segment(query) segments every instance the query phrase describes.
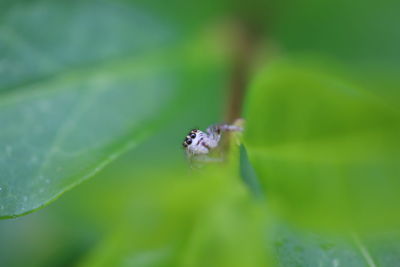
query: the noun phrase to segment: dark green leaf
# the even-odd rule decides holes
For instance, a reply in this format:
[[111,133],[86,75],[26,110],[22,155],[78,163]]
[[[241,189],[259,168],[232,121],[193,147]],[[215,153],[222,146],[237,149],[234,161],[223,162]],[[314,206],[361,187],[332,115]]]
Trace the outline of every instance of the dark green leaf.
[[260,183],[253,167],[249,161],[248,156],[246,149],[244,145],[240,145],[240,171],[241,177],[246,185],[247,185],[249,189],[256,198],[264,198],[264,193]]
[[209,63],[204,57],[194,63],[188,59],[196,48],[177,43],[177,38],[173,27],[156,20],[143,11],[127,4],[90,1],[73,1],[61,3],[40,1],[36,2],[9,4],[2,14],[0,29],[0,54],[2,67],[0,71],[0,123],[2,127],[0,134],[0,217],[10,217],[27,213],[44,205],[75,185],[93,175],[122,152],[150,134],[153,128],[168,119],[184,103],[181,92],[200,69],[214,70],[215,56]]

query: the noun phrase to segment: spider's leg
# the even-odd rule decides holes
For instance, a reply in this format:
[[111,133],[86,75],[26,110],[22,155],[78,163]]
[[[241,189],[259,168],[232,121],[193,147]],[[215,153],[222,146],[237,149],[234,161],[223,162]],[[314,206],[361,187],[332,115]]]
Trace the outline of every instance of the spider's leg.
[[218,128],[222,131],[243,131],[243,128],[235,125],[221,124],[222,125],[217,125]]
[[207,133],[210,135],[220,135],[222,131],[223,132],[238,131],[243,131],[243,128],[239,126],[234,125],[222,124],[215,124],[217,125],[213,125],[207,128]]

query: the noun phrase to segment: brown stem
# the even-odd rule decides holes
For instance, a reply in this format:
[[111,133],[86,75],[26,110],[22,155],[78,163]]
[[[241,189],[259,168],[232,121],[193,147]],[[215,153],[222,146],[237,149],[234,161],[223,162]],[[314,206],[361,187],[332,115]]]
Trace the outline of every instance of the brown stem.
[[228,105],[226,110],[225,121],[231,123],[236,119],[241,117],[245,93],[248,86],[250,76],[258,49],[259,45],[259,33],[247,23],[241,22],[237,22],[234,26],[233,40],[231,44],[232,46],[232,66],[231,77],[229,87]]

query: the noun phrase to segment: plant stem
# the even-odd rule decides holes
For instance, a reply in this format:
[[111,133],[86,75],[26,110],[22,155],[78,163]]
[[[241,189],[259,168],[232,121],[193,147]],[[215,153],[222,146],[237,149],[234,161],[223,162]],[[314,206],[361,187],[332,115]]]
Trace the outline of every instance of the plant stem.
[[232,63],[231,76],[229,84],[229,92],[225,116],[225,121],[231,123],[236,119],[241,117],[245,93],[248,86],[250,74],[254,64],[255,58],[259,51],[260,35],[258,31],[248,23],[241,21],[235,23],[233,34],[233,41],[231,45],[233,50],[232,57]]

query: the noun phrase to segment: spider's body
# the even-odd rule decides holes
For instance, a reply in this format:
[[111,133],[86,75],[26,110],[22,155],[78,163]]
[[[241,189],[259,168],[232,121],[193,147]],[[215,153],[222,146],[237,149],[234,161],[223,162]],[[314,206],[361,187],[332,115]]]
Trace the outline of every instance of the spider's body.
[[237,126],[231,125],[221,124],[223,125],[215,125],[211,126],[204,132],[198,129],[194,129],[188,133],[183,143],[183,145],[189,157],[190,156],[205,154],[208,154],[210,151],[218,146],[221,136],[221,132],[226,131],[240,131],[243,129]]

